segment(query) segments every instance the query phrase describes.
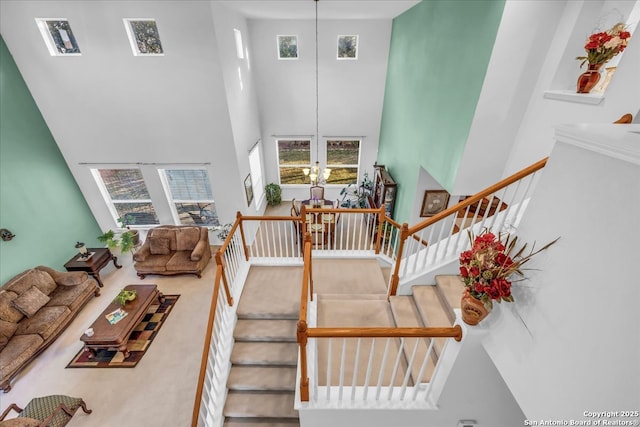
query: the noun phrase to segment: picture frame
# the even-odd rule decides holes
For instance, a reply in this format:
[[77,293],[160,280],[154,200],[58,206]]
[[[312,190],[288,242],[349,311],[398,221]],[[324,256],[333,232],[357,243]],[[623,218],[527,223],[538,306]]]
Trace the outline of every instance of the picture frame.
[[245,193],[247,201],[248,206],[250,206],[253,200],[253,192],[251,176],[252,175],[248,174],[244,181]]
[[277,35],[277,44],[278,60],[298,60],[298,42],[297,35]]
[[429,217],[433,216],[447,208],[450,196],[450,194],[445,190],[425,190],[424,196],[422,205],[420,213],[420,217]]

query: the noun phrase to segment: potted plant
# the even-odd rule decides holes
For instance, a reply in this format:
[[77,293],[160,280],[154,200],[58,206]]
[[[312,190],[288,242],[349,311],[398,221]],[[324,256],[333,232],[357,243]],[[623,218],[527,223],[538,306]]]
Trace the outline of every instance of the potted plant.
[[124,307],[127,301],[133,301],[136,297],[136,291],[134,290],[126,290],[122,289],[118,294],[115,299],[120,305]]
[[114,249],[119,247],[122,253],[131,252],[136,245],[134,235],[131,230],[129,230],[121,234],[119,239],[117,239],[113,230],[109,230],[101,235],[97,237],[98,241],[106,244],[109,249]]
[[126,228],[132,237],[134,246],[139,244],[139,231],[134,229],[133,231],[130,227],[131,225],[135,224],[135,216],[131,214],[125,214],[124,216],[117,219],[117,222],[119,222],[122,228]]
[[265,191],[268,204],[272,206],[279,205],[281,202],[281,188],[278,184],[270,183],[265,186]]

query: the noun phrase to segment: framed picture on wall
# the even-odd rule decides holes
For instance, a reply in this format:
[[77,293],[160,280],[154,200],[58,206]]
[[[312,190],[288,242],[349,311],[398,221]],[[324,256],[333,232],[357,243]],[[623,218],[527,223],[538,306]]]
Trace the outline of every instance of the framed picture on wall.
[[244,182],[245,192],[248,205],[251,205],[251,203],[253,199],[253,190],[252,185],[251,176],[250,174],[245,178]]
[[430,217],[442,211],[447,207],[449,200],[450,194],[445,190],[426,190],[425,192],[421,210],[420,213],[420,217]]

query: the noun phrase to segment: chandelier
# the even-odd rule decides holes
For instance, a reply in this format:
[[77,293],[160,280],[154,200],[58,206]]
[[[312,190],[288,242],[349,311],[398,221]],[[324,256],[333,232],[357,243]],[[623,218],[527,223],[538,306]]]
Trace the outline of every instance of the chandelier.
[[[314,0],[315,6],[315,86],[316,108],[316,160],[315,165],[310,168],[303,168],[303,172],[305,176],[309,176],[312,185],[318,185],[319,183],[327,181],[331,173],[331,169],[324,167],[321,172],[320,164],[318,160],[319,156],[319,84],[318,43],[318,0]],[[320,179],[322,176],[322,181]]]

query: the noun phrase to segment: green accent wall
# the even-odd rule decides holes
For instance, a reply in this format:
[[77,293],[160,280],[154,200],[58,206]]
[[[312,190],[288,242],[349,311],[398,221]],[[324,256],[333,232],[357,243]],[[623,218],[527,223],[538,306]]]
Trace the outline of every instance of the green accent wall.
[[0,36],[0,228],[7,228],[17,236],[10,241],[0,241],[0,285],[23,270],[43,264],[64,272],[64,263],[76,253],[75,244],[79,239],[89,246],[98,245],[96,237],[102,233],[64,160],[3,39]]
[[398,222],[408,222],[411,216],[421,166],[448,191],[452,189],[465,146],[504,7],[504,0],[424,0],[395,19],[393,23],[377,162],[385,165],[398,184],[394,217]]

